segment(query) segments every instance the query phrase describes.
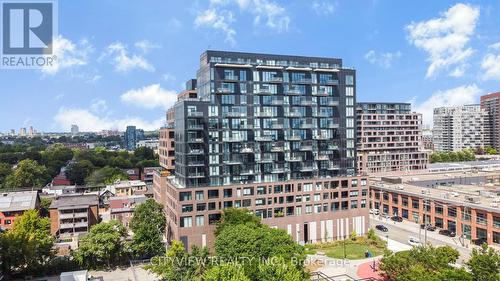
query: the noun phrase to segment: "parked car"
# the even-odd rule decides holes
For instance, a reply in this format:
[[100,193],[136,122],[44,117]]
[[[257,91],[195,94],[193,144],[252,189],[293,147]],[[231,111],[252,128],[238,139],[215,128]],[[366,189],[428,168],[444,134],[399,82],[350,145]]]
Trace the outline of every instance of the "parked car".
[[455,237],[456,236],[455,232],[449,231],[451,230],[443,229],[439,231],[439,234],[451,237]]
[[422,224],[420,225],[421,229],[427,229],[429,231],[435,231],[436,229],[436,227],[431,225],[432,224]]
[[377,215],[379,215],[379,210],[377,209],[370,209],[370,214]]
[[418,238],[410,236],[408,240],[408,243],[412,246],[421,246],[422,244]]
[[392,220],[396,222],[402,222],[403,220],[403,218],[398,216],[392,216],[391,219]]
[[382,225],[376,225],[376,226],[375,228],[383,232],[388,232],[388,228],[386,226]]
[[487,239],[485,238],[477,238],[479,239],[475,239],[471,241],[476,245],[480,246],[485,243],[487,244]]

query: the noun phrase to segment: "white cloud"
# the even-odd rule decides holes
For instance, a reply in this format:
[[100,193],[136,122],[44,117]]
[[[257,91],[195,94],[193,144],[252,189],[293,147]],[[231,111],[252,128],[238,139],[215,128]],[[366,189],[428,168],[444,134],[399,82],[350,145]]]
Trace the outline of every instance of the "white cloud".
[[229,11],[219,11],[215,9],[209,9],[204,11],[197,15],[194,22],[196,27],[206,27],[221,31],[225,34],[225,42],[235,46],[236,41],[235,40],[236,31],[230,26],[234,20],[232,13]]
[[158,107],[165,109],[170,108],[177,100],[177,93],[173,91],[162,89],[159,84],[151,84],[153,85],[146,86],[139,89],[133,89],[128,91],[121,95],[121,101],[127,104],[133,105],[145,108],[152,109]]
[[334,13],[337,8],[338,4],[338,2],[324,1],[313,1],[312,5],[311,6],[312,10],[318,15],[329,15]]
[[226,35],[225,42],[235,45],[236,30],[231,24],[236,21],[234,13],[230,10],[231,6],[237,6],[241,12],[250,14],[254,17],[253,22],[255,26],[262,26],[279,33],[288,31],[290,22],[290,18],[286,9],[277,3],[269,0],[211,0],[208,9],[199,12],[194,21],[195,27],[206,27],[221,31]]
[[173,75],[169,73],[164,73],[162,76],[163,80],[168,81],[166,82],[171,82],[176,80],[176,77]]
[[108,113],[108,107],[106,101],[101,99],[93,99],[90,106],[90,109],[93,113],[97,114],[104,113]]
[[423,114],[423,123],[426,125],[432,125],[433,119],[433,109],[438,107],[449,106],[457,106],[476,103],[482,91],[474,84],[464,85],[454,88],[442,91],[438,91],[433,94],[427,99],[419,104],[414,100],[412,103],[413,110]]
[[94,50],[93,46],[85,38],[76,44],[70,40],[63,37],[60,35],[54,39],[53,44],[53,53],[56,57],[55,63],[51,66],[45,67],[41,70],[44,74],[49,75],[55,75],[60,71],[65,69],[69,69],[73,67],[82,66],[88,64],[89,56]]
[[127,125],[134,125],[145,130],[158,130],[164,123],[164,116],[152,121],[147,121],[136,117],[114,118],[100,116],[86,109],[61,107],[58,111],[54,118],[57,128],[63,130],[69,130],[72,124],[78,125],[81,131],[88,131],[86,132],[114,129],[124,131]]
[[500,54],[497,55],[493,54],[489,54],[485,55],[481,63],[481,67],[484,71],[483,75],[483,79],[486,80],[491,79],[496,80],[500,80]]
[[120,42],[115,42],[107,47],[107,51],[101,56],[99,60],[101,60],[106,57],[112,57],[112,63],[116,71],[120,72],[125,73],[137,68],[151,72],[154,72],[155,70],[154,66],[146,60],[143,56],[135,54],[128,55],[130,54],[126,46]]
[[426,78],[434,77],[440,71],[446,71],[451,69],[450,73],[455,76],[459,76],[463,75],[467,59],[473,54],[474,50],[467,45],[471,37],[474,33],[480,14],[479,8],[466,4],[459,3],[450,8],[439,17],[425,21],[417,22],[413,22],[405,27],[409,34],[408,39],[410,43],[428,53],[428,60],[430,64],[427,70]]
[[499,42],[492,44],[487,47],[495,50],[500,50],[500,42]]
[[135,43],[134,46],[139,49],[145,54],[149,52],[150,50],[155,49],[161,48],[161,46],[157,44],[151,42],[147,40],[142,40]]
[[378,53],[373,50],[370,50],[370,51],[366,53],[364,57],[372,64],[376,64],[384,68],[388,68],[391,67],[393,60],[398,59],[402,56],[401,52],[397,51],[392,53],[390,52],[382,53]]

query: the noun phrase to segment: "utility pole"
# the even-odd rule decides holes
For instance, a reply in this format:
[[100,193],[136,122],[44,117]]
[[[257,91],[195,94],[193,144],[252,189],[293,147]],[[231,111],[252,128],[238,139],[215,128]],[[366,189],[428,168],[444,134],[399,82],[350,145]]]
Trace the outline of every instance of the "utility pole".
[[425,200],[427,203],[428,204],[424,204],[425,209],[424,212],[424,245],[427,245],[427,211],[429,207],[430,209],[430,203],[429,199],[425,199]]

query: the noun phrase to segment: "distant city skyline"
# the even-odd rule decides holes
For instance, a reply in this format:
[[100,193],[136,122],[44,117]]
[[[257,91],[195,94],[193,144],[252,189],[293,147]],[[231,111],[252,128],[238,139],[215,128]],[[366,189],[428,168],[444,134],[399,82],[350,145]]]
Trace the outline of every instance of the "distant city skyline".
[[462,1],[403,2],[385,1],[307,1],[289,2],[272,0],[262,1],[197,1],[187,4],[182,1],[150,1],[145,5],[130,1],[113,2],[92,0],[79,3],[61,0],[58,6],[59,35],[53,47],[60,62],[55,67],[43,70],[0,70],[2,101],[0,132],[32,126],[43,132],[69,132],[72,124],[78,125],[81,132],[117,129],[124,132],[126,125],[134,125],[145,130],[157,130],[164,124],[165,110],[175,102],[176,93],[183,89],[184,82],[192,78],[199,63],[199,54],[208,49],[279,54],[333,57],[343,58],[344,64],[356,68],[358,101],[369,102],[411,102],[414,110],[424,115],[424,125],[432,124],[433,107],[479,104],[479,96],[499,91],[500,69],[500,25],[498,19],[500,1]]

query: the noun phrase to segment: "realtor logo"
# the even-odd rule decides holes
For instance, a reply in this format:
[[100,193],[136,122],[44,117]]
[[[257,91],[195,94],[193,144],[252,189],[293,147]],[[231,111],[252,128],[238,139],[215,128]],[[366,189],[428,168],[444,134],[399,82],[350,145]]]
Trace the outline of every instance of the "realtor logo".
[[0,2],[1,6],[1,22],[2,26],[1,31],[1,67],[6,68],[35,68],[50,67],[54,63],[53,50],[53,40],[55,36],[56,18],[56,2],[47,0],[45,1],[18,1],[13,0]]

